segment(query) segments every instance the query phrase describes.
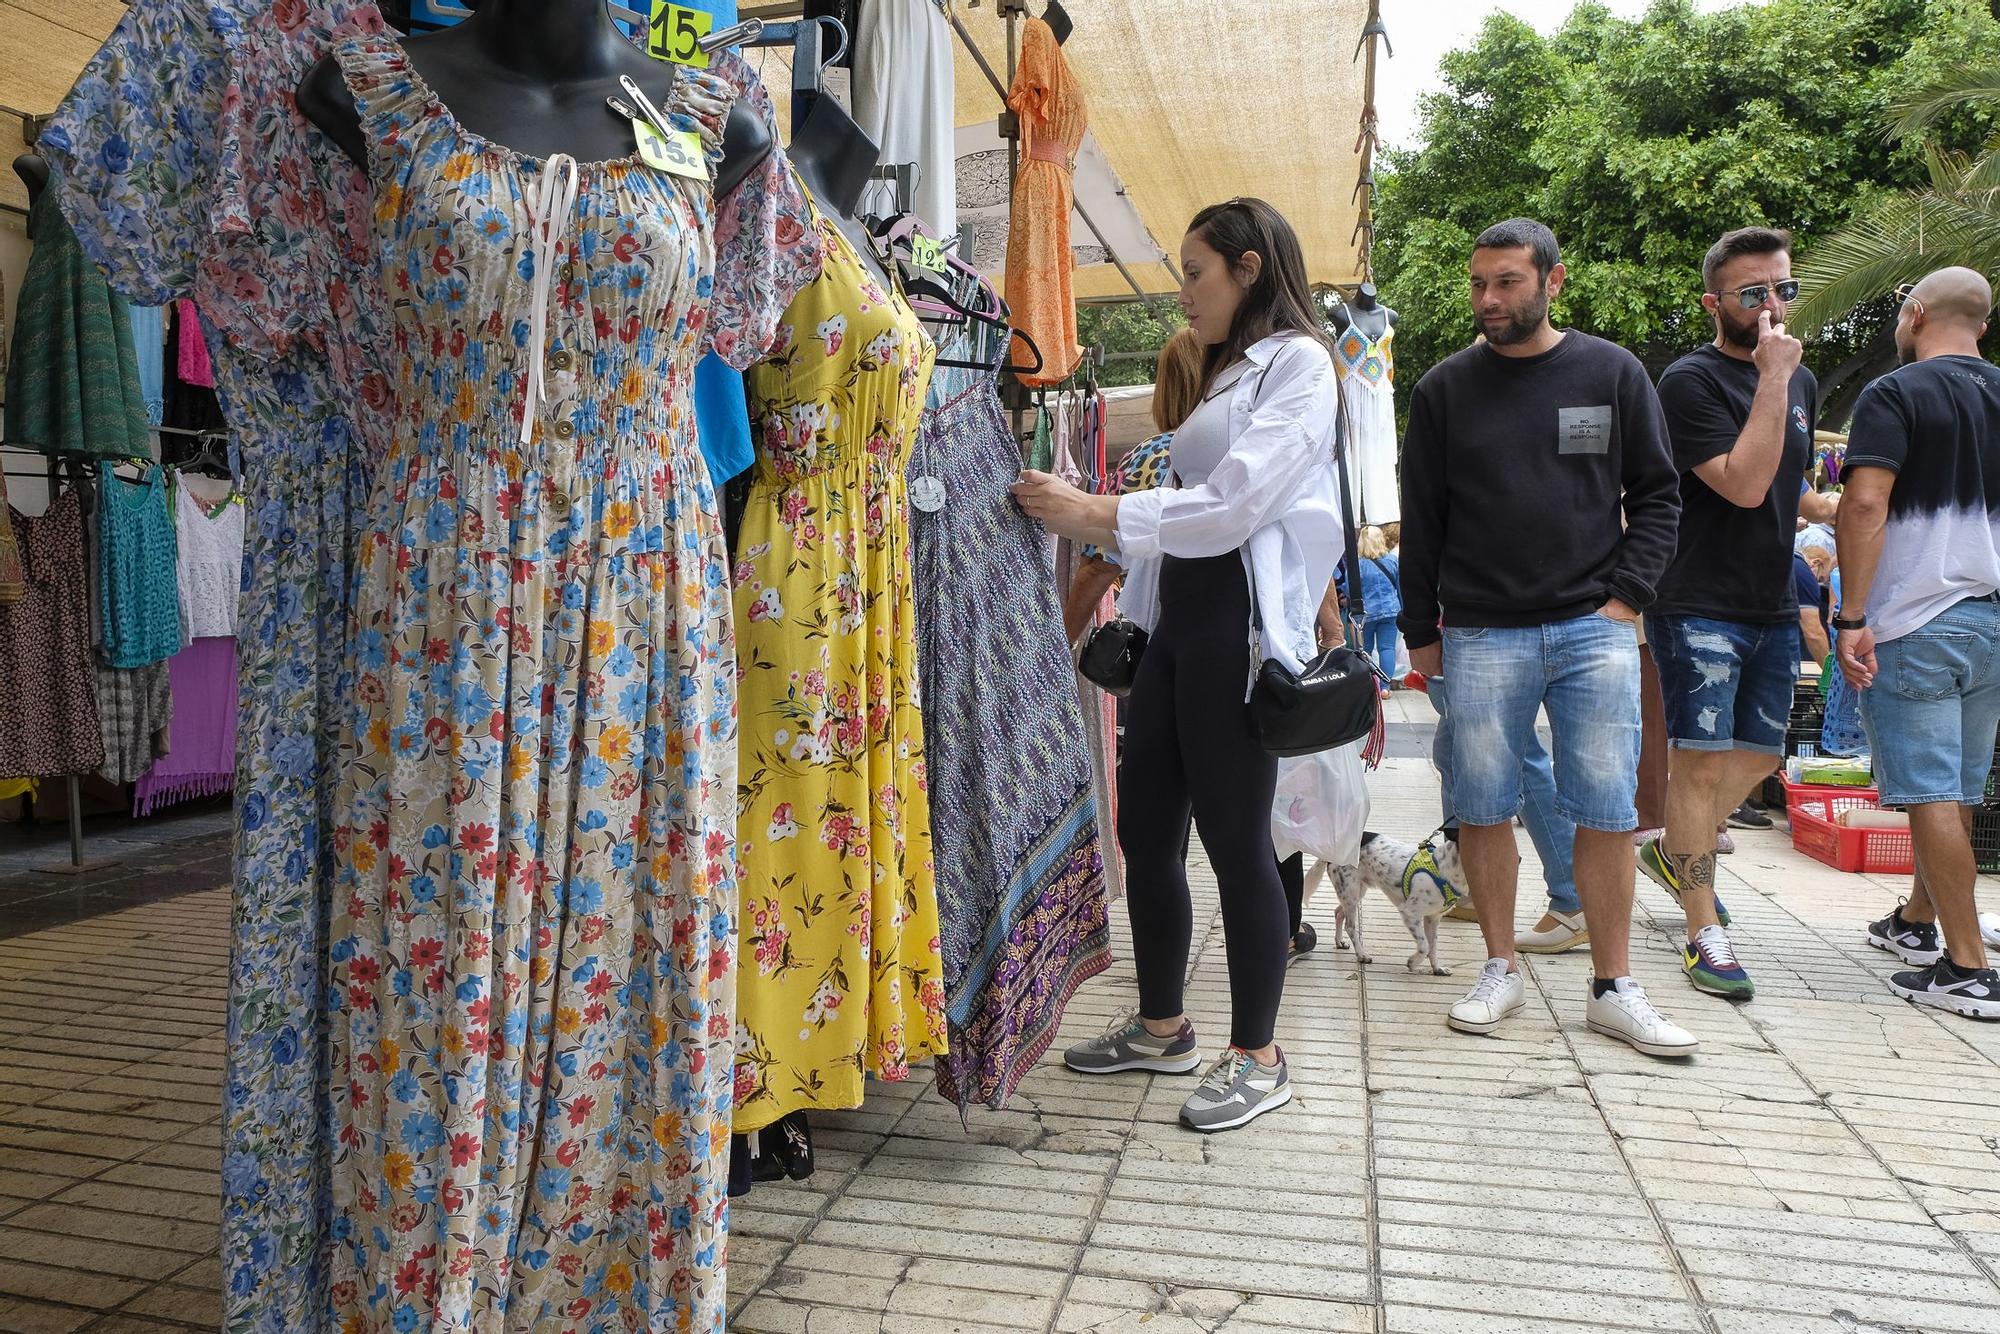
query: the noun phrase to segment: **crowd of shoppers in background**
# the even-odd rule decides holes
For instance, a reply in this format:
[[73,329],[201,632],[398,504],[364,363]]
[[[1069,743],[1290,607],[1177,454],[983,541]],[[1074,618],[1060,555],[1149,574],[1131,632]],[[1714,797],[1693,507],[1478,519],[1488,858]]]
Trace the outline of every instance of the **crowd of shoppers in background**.
[[[1072,1070],[1190,1072],[1205,1063],[1183,993],[1194,925],[1185,867],[1191,829],[1199,829],[1218,883],[1230,977],[1231,1040],[1183,1105],[1182,1122],[1204,1132],[1238,1127],[1291,1099],[1290,1071],[1273,1037],[1286,969],[1315,944],[1301,913],[1302,861],[1275,858],[1268,824],[1277,763],[1256,739],[1248,684],[1265,658],[1294,670],[1346,634],[1345,581],[1360,581],[1359,645],[1393,681],[1402,651],[1436,709],[1445,866],[1464,879],[1489,957],[1445,1022],[1473,1035],[1498,1031],[1526,998],[1517,953],[1589,947],[1593,973],[1581,999],[1587,1026],[1655,1057],[1686,1057],[1699,1045],[1632,977],[1629,924],[1638,869],[1667,889],[1686,916],[1680,966],[1695,990],[1744,1001],[1756,990],[1732,943],[1715,873],[1731,824],[1769,824],[1749,798],[1779,766],[1801,662],[1838,663],[1845,688],[1860,690],[1883,803],[1910,811],[1919,868],[1909,902],[1869,929],[1870,941],[1914,966],[1891,983],[1899,995],[1969,1014],[2000,1018],[2000,983],[1987,965],[1973,898],[1969,807],[1983,797],[2000,717],[2000,372],[1977,356],[1993,293],[1976,273],[1943,269],[1904,294],[1895,340],[1909,365],[1869,387],[1856,410],[1843,504],[1810,486],[1818,387],[1784,318],[1798,291],[1786,232],[1751,226],[1720,237],[1700,268],[1700,300],[1716,334],[1652,381],[1629,351],[1550,319],[1567,275],[1554,234],[1526,217],[1495,224],[1476,239],[1467,268],[1477,342],[1431,369],[1414,387],[1402,455],[1402,523],[1359,530],[1357,567],[1338,571],[1342,528],[1334,455],[1337,384],[1292,228],[1261,200],[1234,200],[1199,213],[1182,244],[1184,330],[1162,352],[1154,408],[1159,433],[1127,457],[1109,494],[1090,495],[1044,473],[1024,472],[1015,495],[1052,532],[1092,545],[1065,608],[1076,641],[1116,584],[1121,611],[1150,633],[1128,700],[1118,793],[1140,1004],[1131,1019],[1065,1053]],[[1517,816],[1541,854],[1549,905],[1531,930],[1516,932]]]

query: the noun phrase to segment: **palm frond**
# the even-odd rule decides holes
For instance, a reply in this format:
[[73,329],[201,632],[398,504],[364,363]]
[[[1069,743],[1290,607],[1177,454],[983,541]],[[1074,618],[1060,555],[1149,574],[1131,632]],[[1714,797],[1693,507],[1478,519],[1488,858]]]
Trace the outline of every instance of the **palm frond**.
[[1932,81],[1888,106],[1889,122],[1885,130],[1890,138],[1901,139],[1918,135],[1942,116],[1971,102],[2000,102],[2000,64],[1967,64],[1948,70]]
[[1823,330],[1864,301],[1884,295],[1902,282],[1913,282],[1938,269],[1959,264],[1989,275],[2000,274],[2000,208],[1972,203],[1959,196],[1924,190],[1887,198],[1814,247],[1797,269],[1803,294],[1787,318],[1794,332]]

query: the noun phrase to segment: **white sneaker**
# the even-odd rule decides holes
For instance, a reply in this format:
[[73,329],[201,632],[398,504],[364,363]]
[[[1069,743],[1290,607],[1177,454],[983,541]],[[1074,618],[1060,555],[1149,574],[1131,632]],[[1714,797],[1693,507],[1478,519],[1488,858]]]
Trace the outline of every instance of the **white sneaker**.
[[1507,960],[1494,958],[1487,961],[1478,980],[1468,994],[1452,1006],[1447,1015],[1447,1025],[1457,1031],[1484,1035],[1496,1029],[1506,1017],[1523,1006],[1525,999],[1524,979],[1519,972],[1509,972]]
[[1516,949],[1525,952],[1547,954],[1560,953],[1588,943],[1589,937],[1586,921],[1582,913],[1566,914],[1550,908],[1546,914],[1552,924],[1549,928],[1516,933]]
[[[1691,1034],[1671,1022],[1655,1009],[1638,983],[1630,978],[1617,979],[1615,989],[1600,996],[1592,994],[1587,1003],[1587,1025],[1592,1031],[1622,1040],[1644,1054],[1665,1057],[1692,1056],[1698,1049],[1698,1040]],[[1594,992],[1594,984],[1587,985]]]

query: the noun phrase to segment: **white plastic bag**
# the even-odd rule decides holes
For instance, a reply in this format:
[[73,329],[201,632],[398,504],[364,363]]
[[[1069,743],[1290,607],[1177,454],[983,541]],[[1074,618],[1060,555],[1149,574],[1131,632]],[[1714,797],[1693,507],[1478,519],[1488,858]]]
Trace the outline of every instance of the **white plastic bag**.
[[1337,866],[1358,865],[1361,838],[1370,814],[1362,751],[1365,738],[1331,750],[1300,757],[1280,759],[1272,822],[1273,843],[1280,859],[1302,852]]

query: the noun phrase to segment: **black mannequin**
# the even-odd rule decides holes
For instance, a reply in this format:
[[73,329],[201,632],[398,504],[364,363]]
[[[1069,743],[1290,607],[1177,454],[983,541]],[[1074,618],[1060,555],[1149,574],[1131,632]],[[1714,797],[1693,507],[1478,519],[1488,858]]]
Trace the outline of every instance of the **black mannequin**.
[[1073,30],[1073,21],[1059,0],[1050,0],[1041,17],[1051,29],[1056,42],[1060,45],[1064,43]]
[[866,228],[853,216],[880,156],[880,148],[833,97],[823,94],[815,98],[805,119],[797,126],[788,152],[794,169],[821,212],[843,232],[855,249],[880,276],[887,277]]
[[14,170],[26,187],[31,208],[40,198],[50,181],[50,167],[46,160],[38,154],[31,151],[18,156],[13,163]]
[[1365,282],[1360,285],[1353,303],[1344,302],[1336,306],[1332,312],[1332,318],[1337,329],[1344,331],[1352,325],[1371,341],[1378,341],[1398,320],[1398,312],[1379,302],[1377,291],[1373,284]]
[[[628,74],[658,104],[665,102],[671,73],[642,51],[612,21],[602,0],[484,0],[471,17],[456,26],[404,43],[411,65],[464,127],[489,141],[538,159],[565,152],[583,161],[602,161],[631,156],[635,147],[630,123],[606,107],[607,95],[627,101],[618,80]],[[356,106],[336,63],[329,54],[310,69],[296,92],[299,109],[355,162],[366,164],[366,146]],[[764,127],[746,108],[732,108],[714,189],[726,195],[771,149]]]

